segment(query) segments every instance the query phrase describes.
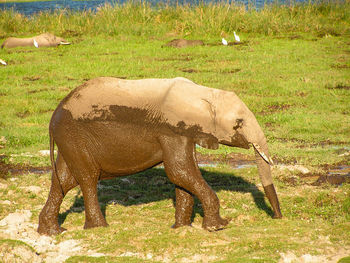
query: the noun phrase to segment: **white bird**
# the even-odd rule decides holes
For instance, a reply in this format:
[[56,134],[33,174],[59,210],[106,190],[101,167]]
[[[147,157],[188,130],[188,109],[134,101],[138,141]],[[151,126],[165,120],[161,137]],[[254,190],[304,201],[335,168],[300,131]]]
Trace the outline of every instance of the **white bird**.
[[4,61],[5,60],[0,59],[0,63],[5,66],[8,64]]
[[227,46],[228,44],[227,40],[223,38],[222,39],[222,44]]
[[40,47],[39,46],[36,40],[34,39],[33,38],[33,43],[36,48]]
[[236,42],[240,42],[240,38],[237,34],[236,36],[236,32],[234,30],[234,35]]

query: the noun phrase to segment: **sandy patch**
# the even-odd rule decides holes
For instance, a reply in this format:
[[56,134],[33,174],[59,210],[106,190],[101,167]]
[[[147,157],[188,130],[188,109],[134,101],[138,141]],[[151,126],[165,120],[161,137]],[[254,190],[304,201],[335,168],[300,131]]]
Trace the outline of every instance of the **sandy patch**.
[[[0,257],[7,260],[4,262],[13,262],[13,259],[20,259],[20,262],[36,262],[59,263],[63,262],[70,257],[75,255],[98,256],[104,256],[104,254],[90,250],[86,251],[82,247],[80,241],[71,239],[58,242],[53,238],[45,235],[39,235],[36,231],[37,225],[30,222],[32,214],[29,210],[18,210],[14,213],[11,213],[0,221],[0,237],[9,241],[2,244],[0,248]],[[12,249],[5,249],[11,246],[12,246]]]

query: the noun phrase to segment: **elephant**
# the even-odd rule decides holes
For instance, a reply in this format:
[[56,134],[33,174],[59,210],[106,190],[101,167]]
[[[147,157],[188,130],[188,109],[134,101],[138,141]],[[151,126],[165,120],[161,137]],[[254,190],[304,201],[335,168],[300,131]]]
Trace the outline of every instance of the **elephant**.
[[192,46],[203,46],[204,44],[205,43],[201,40],[194,40],[178,39],[174,39],[162,46],[163,47],[171,47],[180,48]]
[[[278,199],[271,175],[272,160],[269,155],[266,138],[254,115],[235,93],[201,86],[185,78],[128,80],[109,77],[99,77],[86,82],[69,93],[60,103],[53,113],[49,126],[50,146],[50,157],[52,165],[51,187],[47,201],[39,216],[38,233],[48,235],[56,235],[65,230],[58,223],[59,208],[64,197],[70,189],[80,184],[85,206],[85,228],[108,226],[99,206],[97,194],[97,185],[99,180],[133,174],[163,163],[167,177],[175,186],[175,221],[174,228],[191,225],[195,195],[202,204],[204,215],[202,225],[205,230],[214,231],[225,228],[229,221],[221,217],[219,213],[220,204],[216,194],[203,178],[196,160],[196,145],[216,150],[220,144],[248,149],[252,146],[255,151],[259,175],[266,195],[271,205],[275,218],[282,218]],[[54,157],[54,144],[58,147],[56,161]]]
[[60,37],[56,37],[55,35],[48,33],[44,33],[30,38],[19,38],[11,37],[6,39],[1,46],[1,48],[8,48],[23,47],[27,46],[44,47],[55,47],[59,45],[69,45],[70,43]]

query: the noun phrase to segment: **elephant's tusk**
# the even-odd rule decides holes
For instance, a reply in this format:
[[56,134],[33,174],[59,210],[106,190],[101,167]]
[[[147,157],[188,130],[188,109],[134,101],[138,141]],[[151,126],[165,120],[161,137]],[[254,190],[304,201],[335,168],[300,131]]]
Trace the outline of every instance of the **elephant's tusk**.
[[266,156],[266,155],[261,149],[260,145],[259,145],[256,143],[252,143],[252,144],[255,149],[259,154],[269,165],[273,165],[274,164],[272,159],[270,157]]
[[64,42],[62,41],[61,40],[60,45],[70,45],[72,43],[68,42]]
[[36,40],[33,38],[33,43],[36,48],[39,48],[39,46]]

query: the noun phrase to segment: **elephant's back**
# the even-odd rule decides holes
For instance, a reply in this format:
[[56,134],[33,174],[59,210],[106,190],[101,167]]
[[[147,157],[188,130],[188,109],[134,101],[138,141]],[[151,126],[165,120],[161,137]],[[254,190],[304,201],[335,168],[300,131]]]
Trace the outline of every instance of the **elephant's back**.
[[61,103],[61,107],[71,112],[74,119],[78,119],[93,118],[102,114],[106,115],[110,114],[111,108],[120,107],[130,110],[159,109],[161,104],[163,104],[169,94],[170,90],[175,86],[176,79],[154,79],[132,80],[126,80],[109,77],[100,77],[88,81],[71,92]]
[[9,37],[11,38],[7,38],[3,43],[1,47],[4,48],[10,48],[21,47],[34,45],[33,42],[34,41],[30,38],[21,38]]

